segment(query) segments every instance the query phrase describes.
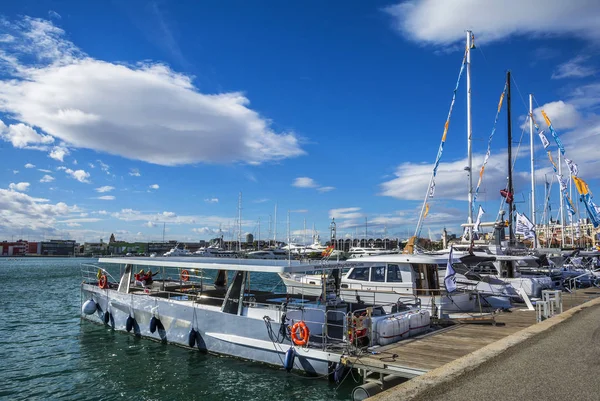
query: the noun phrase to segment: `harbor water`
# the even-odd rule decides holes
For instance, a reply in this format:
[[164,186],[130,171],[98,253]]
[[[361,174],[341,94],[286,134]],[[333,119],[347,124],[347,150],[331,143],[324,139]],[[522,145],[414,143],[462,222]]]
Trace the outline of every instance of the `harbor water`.
[[286,373],[283,369],[231,358],[203,354],[199,352],[135,337],[126,333],[113,332],[109,328],[80,319],[80,285],[81,281],[80,264],[96,261],[77,258],[0,258],[0,400],[7,400],[213,400],[217,401],[232,400],[349,400],[354,383],[351,375],[340,387],[326,380]]

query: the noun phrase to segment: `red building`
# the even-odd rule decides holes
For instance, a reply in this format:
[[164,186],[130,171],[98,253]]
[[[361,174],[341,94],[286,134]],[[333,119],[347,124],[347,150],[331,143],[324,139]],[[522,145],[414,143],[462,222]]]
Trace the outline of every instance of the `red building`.
[[28,249],[27,253],[30,254],[41,254],[41,242],[29,242],[28,245]]
[[15,242],[10,242],[6,241],[0,242],[0,255],[5,256],[22,256],[28,253],[28,241],[19,240]]

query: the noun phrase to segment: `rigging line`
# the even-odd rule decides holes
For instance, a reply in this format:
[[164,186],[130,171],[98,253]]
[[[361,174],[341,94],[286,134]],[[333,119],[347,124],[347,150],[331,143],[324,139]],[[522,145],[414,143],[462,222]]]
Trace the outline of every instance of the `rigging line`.
[[525,101],[523,96],[516,81],[514,77],[514,75],[511,71],[511,78],[514,83],[516,87],[520,97],[526,110],[527,110],[527,114],[529,114],[529,108]]

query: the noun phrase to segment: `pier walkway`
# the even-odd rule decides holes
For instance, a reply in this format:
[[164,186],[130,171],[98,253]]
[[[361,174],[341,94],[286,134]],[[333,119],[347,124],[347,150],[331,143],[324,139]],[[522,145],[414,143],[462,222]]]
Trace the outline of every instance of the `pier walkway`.
[[[538,331],[543,332],[545,324],[557,317],[536,325],[536,311],[529,311],[524,308],[513,308],[510,312],[499,313],[495,317],[496,325],[480,323],[459,324],[424,336],[383,347],[378,348],[375,354],[363,356],[354,361],[349,361],[354,367],[362,370],[364,374],[383,373],[408,378],[412,378],[440,368],[444,369],[447,364],[467,360],[464,370],[458,365],[454,364],[457,372],[463,372],[477,357],[476,366],[489,359],[489,353],[485,355],[470,354],[491,344],[493,349],[498,341],[504,340],[500,352],[514,344],[522,343],[523,339],[531,337]],[[554,359],[546,360],[546,355],[553,353],[551,348],[544,353],[526,353],[522,358],[534,358],[529,362],[524,364],[520,373],[522,381],[528,381],[527,372],[533,369],[536,365],[543,364],[542,368],[555,377],[555,383],[561,383],[561,369],[554,364]],[[573,294],[563,293],[563,311],[566,312],[570,309],[600,296],[600,288],[580,289]],[[574,331],[569,341],[574,348],[584,344],[584,340],[577,340],[578,334],[587,332],[588,339],[594,334],[600,341],[600,322],[593,328],[587,327]],[[510,373],[502,369],[490,369],[488,387],[492,390],[501,391],[494,394],[494,398],[501,396],[506,399],[503,393],[504,385],[498,387],[501,382],[490,376]],[[398,399],[395,387],[378,395],[373,399],[382,400]],[[571,357],[563,362],[574,367],[574,359],[586,357],[583,350],[577,351],[571,350]],[[586,346],[597,356],[596,367],[600,366],[600,348],[594,347],[588,342]],[[513,342],[511,335],[520,331],[527,329],[521,338],[516,338]],[[479,398],[479,396],[467,397],[460,391],[454,399]],[[532,378],[532,387],[542,387],[546,385]],[[434,396],[417,399],[435,399],[442,393],[445,400],[447,394],[443,392]],[[594,312],[588,312],[600,317],[600,308],[593,308]],[[451,382],[447,390],[457,385]],[[558,341],[555,335],[551,341]],[[400,399],[407,399],[404,393]],[[600,374],[600,367],[595,370]],[[477,387],[469,386],[474,391]],[[590,319],[584,319],[588,324]]]

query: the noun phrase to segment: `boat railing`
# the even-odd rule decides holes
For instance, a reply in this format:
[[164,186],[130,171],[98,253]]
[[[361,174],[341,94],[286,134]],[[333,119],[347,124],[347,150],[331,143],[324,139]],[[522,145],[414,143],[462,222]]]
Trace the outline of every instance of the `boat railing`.
[[117,279],[108,271],[100,266],[93,264],[86,263],[82,263],[80,266],[80,271],[84,282],[89,284],[93,284],[98,285],[101,275],[105,275],[109,283],[118,283],[118,279]]

